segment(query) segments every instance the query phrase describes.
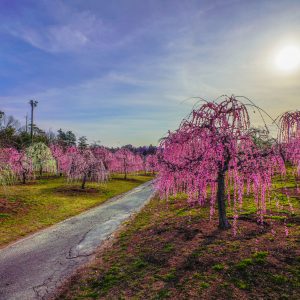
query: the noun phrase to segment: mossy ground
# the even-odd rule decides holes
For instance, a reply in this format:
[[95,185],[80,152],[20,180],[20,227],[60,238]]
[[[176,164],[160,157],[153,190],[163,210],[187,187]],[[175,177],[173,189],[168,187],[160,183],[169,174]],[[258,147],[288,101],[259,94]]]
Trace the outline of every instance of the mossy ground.
[[[233,236],[232,230],[223,231],[217,230],[217,220],[209,221],[209,207],[189,207],[183,195],[172,199],[168,202],[155,198],[130,222],[125,225],[112,246],[102,252],[90,266],[84,269],[67,284],[57,299],[223,299],[299,299],[300,291],[300,252],[299,243],[300,225],[299,207],[300,194],[294,193],[295,182],[291,176],[287,186],[292,189],[294,194],[289,198],[294,208],[294,213],[290,212],[289,204],[281,188],[283,183],[277,177],[274,181],[278,196],[282,197],[283,207],[269,206],[269,212],[278,217],[266,219],[263,227],[257,224],[252,201],[247,197],[238,225],[237,237]],[[289,236],[285,236],[284,218],[288,226]]]
[[102,203],[108,199],[122,193],[126,192],[135,187],[153,178],[152,177],[139,175],[137,176],[130,176],[125,181],[122,176],[115,175],[106,183],[98,184],[92,183],[88,183],[85,190],[80,190],[80,184],[73,183],[68,185],[65,178],[53,176],[48,176],[26,184],[20,184],[3,187],[0,186],[0,246],[4,245],[37,230],[56,223]]

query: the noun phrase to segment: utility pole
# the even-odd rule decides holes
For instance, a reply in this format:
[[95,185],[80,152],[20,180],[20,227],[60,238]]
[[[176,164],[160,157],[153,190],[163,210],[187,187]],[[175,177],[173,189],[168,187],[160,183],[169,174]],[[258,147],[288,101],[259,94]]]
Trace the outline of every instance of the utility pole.
[[39,101],[34,100],[30,100],[29,103],[31,106],[31,129],[30,133],[31,137],[31,144],[33,141],[33,116],[34,108],[37,106],[38,102]]
[[25,128],[26,133],[28,133],[28,114],[26,114],[25,119],[26,119],[26,123]]

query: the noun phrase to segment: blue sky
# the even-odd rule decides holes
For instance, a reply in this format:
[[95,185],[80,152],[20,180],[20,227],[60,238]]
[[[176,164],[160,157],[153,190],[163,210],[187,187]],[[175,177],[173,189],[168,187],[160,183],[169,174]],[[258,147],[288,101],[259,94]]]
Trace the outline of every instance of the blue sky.
[[[289,74],[283,73],[274,67],[273,58],[277,50],[287,43],[300,44],[300,1],[254,0],[250,1],[226,0],[218,1],[148,0],[63,0],[0,0],[0,109],[22,120],[29,110],[28,100],[34,98],[40,102],[36,111],[36,123],[42,128],[56,130],[60,128],[73,130],[77,135],[86,135],[90,141],[101,140],[102,144],[116,146],[130,143],[136,145],[155,143],[170,129],[176,129],[181,120],[192,108],[194,100],[182,101],[195,95],[211,100],[222,94],[246,95],[274,116],[284,111],[299,108],[300,98],[300,71]],[[254,119],[256,125],[260,122]]]

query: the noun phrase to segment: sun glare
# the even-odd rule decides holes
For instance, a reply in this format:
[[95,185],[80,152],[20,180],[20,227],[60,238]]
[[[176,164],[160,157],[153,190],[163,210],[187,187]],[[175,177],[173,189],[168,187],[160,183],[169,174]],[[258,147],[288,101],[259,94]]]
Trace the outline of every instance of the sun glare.
[[290,46],[286,46],[281,48],[277,53],[275,57],[275,64],[278,69],[282,71],[288,72],[292,72],[298,70],[300,67],[300,47],[299,47],[291,45]]

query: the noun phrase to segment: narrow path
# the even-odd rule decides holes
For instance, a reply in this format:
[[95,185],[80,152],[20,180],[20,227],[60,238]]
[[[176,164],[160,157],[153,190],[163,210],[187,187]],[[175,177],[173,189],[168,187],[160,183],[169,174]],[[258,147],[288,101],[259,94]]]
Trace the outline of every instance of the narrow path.
[[133,213],[141,209],[147,202],[153,194],[153,188],[150,181],[121,196],[113,198],[101,205],[79,215],[66,220],[21,240],[0,250],[0,299],[7,300],[47,299],[65,279],[69,277],[76,269],[90,260],[93,256],[97,247],[113,233],[120,225],[124,221]]

